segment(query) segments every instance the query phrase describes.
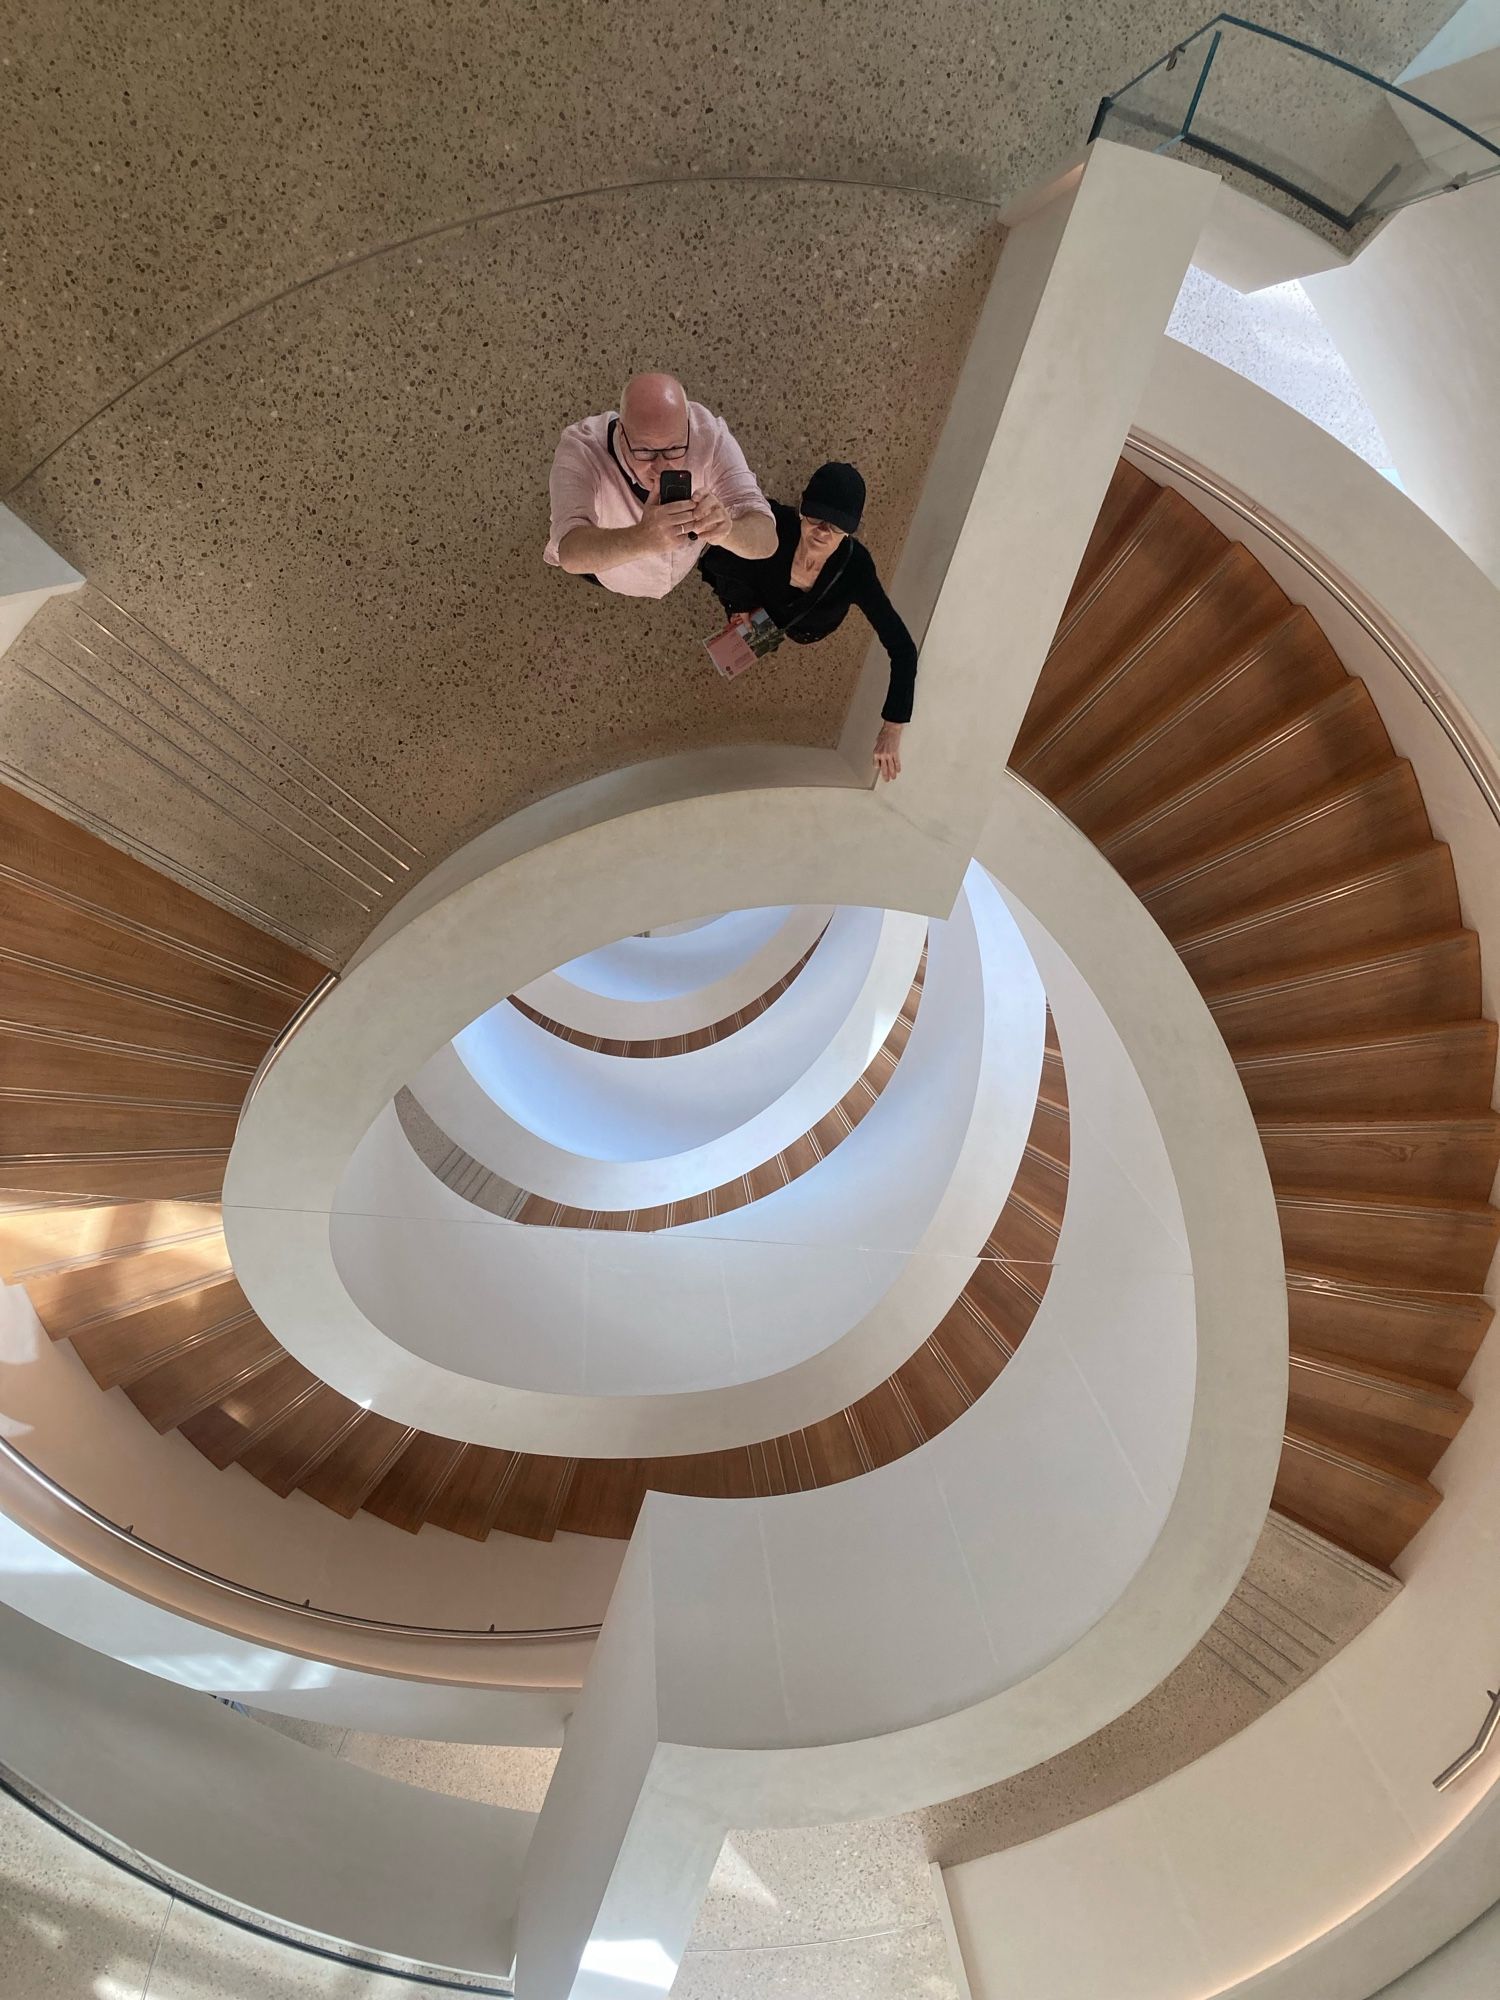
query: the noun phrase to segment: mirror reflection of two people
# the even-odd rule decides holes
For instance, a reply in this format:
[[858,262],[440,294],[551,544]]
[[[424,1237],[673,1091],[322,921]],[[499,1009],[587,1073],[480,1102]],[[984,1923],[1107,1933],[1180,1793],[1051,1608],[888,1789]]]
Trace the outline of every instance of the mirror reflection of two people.
[[900,773],[900,735],[911,714],[917,663],[917,647],[882,587],[873,558],[857,537],[865,505],[865,483],[853,465],[830,461],[811,474],[797,507],[765,497],[725,421],[687,397],[679,380],[668,374],[646,372],[627,381],[618,410],[589,416],[563,430],[550,478],[551,532],[543,560],[618,594],[662,598],[696,565],[732,624],[759,611],[784,638],[805,646],[827,637],[840,626],[852,604],[863,613],[890,657],[890,682],[872,758],[879,776],[890,780]]

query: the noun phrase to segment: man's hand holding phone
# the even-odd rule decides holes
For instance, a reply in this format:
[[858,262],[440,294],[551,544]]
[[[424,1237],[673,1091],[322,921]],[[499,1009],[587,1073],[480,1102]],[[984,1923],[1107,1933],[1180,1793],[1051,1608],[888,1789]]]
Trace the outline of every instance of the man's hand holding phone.
[[696,533],[696,512],[698,504],[689,498],[672,499],[657,493],[646,502],[639,527],[642,543],[653,552],[668,551]]
[[693,504],[695,509],[694,527],[698,537],[706,543],[715,544],[722,542],[732,530],[733,518],[720,498],[716,494],[708,493],[699,496]]

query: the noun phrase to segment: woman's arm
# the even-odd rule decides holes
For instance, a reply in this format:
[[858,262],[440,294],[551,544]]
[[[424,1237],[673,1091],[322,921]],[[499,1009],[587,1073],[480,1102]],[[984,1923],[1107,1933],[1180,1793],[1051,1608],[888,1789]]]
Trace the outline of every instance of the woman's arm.
[[854,598],[889,655],[890,677],[881,726],[872,753],[879,777],[889,781],[900,775],[900,737],[912,711],[918,654],[910,633],[882,587],[873,560],[864,549],[864,575],[858,579]]
[[855,582],[854,601],[864,614],[890,658],[890,676],[887,697],[882,710],[883,721],[903,726],[911,717],[918,660],[917,648],[904,622],[890,601],[880,581],[872,558],[861,548],[865,561]]

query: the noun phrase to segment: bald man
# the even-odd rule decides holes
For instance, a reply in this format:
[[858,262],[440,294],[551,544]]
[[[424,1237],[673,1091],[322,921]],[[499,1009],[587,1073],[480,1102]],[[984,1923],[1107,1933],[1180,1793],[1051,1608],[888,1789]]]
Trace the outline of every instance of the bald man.
[[[706,545],[756,560],[775,552],[778,536],[773,515],[728,425],[703,406],[689,401],[679,380],[666,373],[645,373],[629,378],[618,411],[588,417],[564,429],[555,454],[550,480],[551,532],[543,560],[625,595],[662,598],[693,568]],[[692,474],[692,499],[664,504],[658,495],[661,473],[676,468]]]

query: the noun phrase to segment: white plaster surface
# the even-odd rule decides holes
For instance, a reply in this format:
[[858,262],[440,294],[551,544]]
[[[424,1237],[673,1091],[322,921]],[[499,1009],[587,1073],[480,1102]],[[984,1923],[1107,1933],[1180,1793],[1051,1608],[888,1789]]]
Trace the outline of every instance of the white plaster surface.
[[422,1068],[409,1087],[440,1127],[491,1171],[533,1192],[580,1207],[643,1207],[701,1192],[765,1162],[811,1127],[857,1080],[883,1042],[907,995],[925,943],[926,921],[906,913],[847,908],[837,913],[811,963],[773,1006],[735,1034],[695,1051],[638,1062],[586,1049],[556,1037],[507,1004],[490,1010]]
[[[1009,783],[984,850],[1065,933],[1074,962],[1026,915],[1070,1066],[1070,1098],[1093,1136],[1072,1257],[1060,1252],[1045,1302],[1018,1357],[972,1410],[920,1451],[851,1485],[769,1501],[708,1505],[656,1495],[648,1499],[532,1846],[518,1941],[522,1973],[540,1993],[602,1994],[644,1936],[669,1965],[679,1957],[726,1824],[780,1824],[899,1810],[1028,1765],[1139,1699],[1192,1646],[1243,1570],[1265,1515],[1285,1403],[1284,1286],[1265,1165],[1231,1064],[1175,954],[1093,850],[1024,786]],[[1138,1368],[1161,1373],[1154,1431],[1141,1428],[1141,1403],[1100,1370],[1086,1331],[1090,1316],[1123,1325]],[[1135,1230],[1094,1255],[1101,1203],[1135,1198]],[[1092,973],[1130,1027],[1127,1059],[1085,981]],[[1139,1287],[1153,1305],[1131,1331],[1120,1306]],[[567,1890],[551,1885],[569,1855]]]
[[[1500,1780],[1487,1768],[1441,1795],[1430,1783],[1477,1727],[1500,1648],[1500,1599],[1474,1581],[1489,1574],[1500,1501],[1500,1457],[1493,1444],[1500,1352],[1489,1342],[1463,1385],[1475,1410],[1442,1462],[1444,1503],[1400,1560],[1401,1596],[1320,1673],[1244,1732],[1147,1792],[1029,1845],[949,1870],[948,1883],[977,2000],[1093,2000],[1105,1978],[1117,1994],[1192,2000],[1206,1992],[1274,2000],[1363,2000],[1489,1907],[1500,1872]],[[1500,598],[1413,505],[1278,404],[1182,348],[1165,346],[1140,421],[1318,547],[1352,589],[1403,633],[1434,690],[1471,732],[1483,767],[1492,771],[1500,717],[1490,668],[1500,627]],[[1436,827],[1451,836],[1467,915],[1489,947],[1497,930],[1495,825],[1472,789],[1462,798],[1447,745],[1426,717]],[[1419,760],[1424,725],[1410,702],[1390,708],[1394,736]],[[1388,665],[1369,684],[1384,709],[1394,685]],[[1075,1886],[1086,1879],[1098,1892],[1080,1900]]]
[[1171,337],[1225,365],[1310,419],[1380,471],[1392,464],[1390,451],[1346,361],[1319,318],[1301,282],[1292,280],[1245,295],[1195,265],[1186,275],[1166,331]]
[[1500,178],[1418,204],[1398,214],[1350,268],[1308,281],[1308,295],[1343,354],[1383,432],[1406,491],[1492,579],[1500,584],[1500,405],[1493,388],[1500,375]]
[[397,1783],[245,1723],[223,1706],[116,1663],[6,1611],[0,1659],[0,1715],[10,1767],[92,1825],[217,1895],[335,1939],[479,1972],[507,1972],[521,1867],[533,1823],[530,1813],[476,1805]]

